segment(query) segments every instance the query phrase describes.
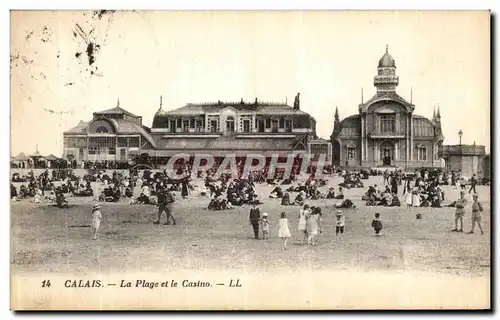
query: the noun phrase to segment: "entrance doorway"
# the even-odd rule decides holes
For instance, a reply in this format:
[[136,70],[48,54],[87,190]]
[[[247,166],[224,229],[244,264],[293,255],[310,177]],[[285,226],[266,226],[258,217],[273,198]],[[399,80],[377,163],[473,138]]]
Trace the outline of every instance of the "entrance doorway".
[[393,144],[389,142],[385,142],[381,144],[380,149],[380,158],[382,161],[383,166],[390,166],[393,164],[394,158],[394,144]]

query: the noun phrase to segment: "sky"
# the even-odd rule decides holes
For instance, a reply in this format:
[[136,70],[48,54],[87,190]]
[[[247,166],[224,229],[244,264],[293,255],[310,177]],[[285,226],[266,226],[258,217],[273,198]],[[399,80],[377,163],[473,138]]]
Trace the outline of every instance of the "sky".
[[490,17],[487,11],[263,11],[244,12],[218,11],[118,11],[99,14],[87,11],[12,11],[11,19],[11,154],[39,152],[61,156],[63,149],[63,132],[77,125],[80,120],[90,121],[93,112],[115,107],[119,97],[121,107],[143,117],[143,124],[149,127],[163,95],[163,108],[169,110],[181,107],[189,102],[237,101],[258,99],[293,104],[294,96],[300,92],[302,110],[311,114],[317,120],[317,134],[326,139],[332,134],[335,106],[341,119],[358,112],[362,87],[365,102],[376,92],[373,82],[378,62],[387,46],[396,63],[400,83],[397,92],[415,105],[415,113],[431,118],[435,107],[440,106],[445,144],[458,144],[458,131],[463,130],[462,143],[490,146]]

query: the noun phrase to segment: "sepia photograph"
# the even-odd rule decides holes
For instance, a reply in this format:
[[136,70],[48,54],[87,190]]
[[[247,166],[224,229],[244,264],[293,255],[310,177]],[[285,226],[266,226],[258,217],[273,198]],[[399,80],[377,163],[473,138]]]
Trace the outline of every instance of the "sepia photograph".
[[479,11],[286,11],[10,10],[10,306],[12,310],[491,310],[492,237],[491,186],[491,11]]

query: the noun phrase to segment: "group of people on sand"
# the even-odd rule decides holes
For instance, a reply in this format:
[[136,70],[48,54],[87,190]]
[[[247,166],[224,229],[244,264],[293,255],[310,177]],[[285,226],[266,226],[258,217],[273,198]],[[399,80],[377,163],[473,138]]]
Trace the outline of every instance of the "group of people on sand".
[[[307,244],[313,247],[316,243],[316,238],[318,234],[323,232],[323,227],[322,212],[321,208],[306,204],[299,210],[298,219],[298,230],[300,234],[300,245]],[[260,209],[255,205],[250,209],[249,220],[253,229],[254,239],[260,239],[265,240],[269,239],[269,234],[271,223],[269,220],[269,215],[264,212],[261,216]],[[290,225],[286,212],[281,212],[278,224],[278,230],[277,235],[282,241],[282,248],[287,251],[287,245],[288,241],[291,236]],[[336,210],[335,219],[335,230],[336,236],[343,235],[345,230],[345,214],[340,210]],[[376,213],[371,225],[374,230],[376,235],[379,235],[383,227],[381,218],[379,213]]]

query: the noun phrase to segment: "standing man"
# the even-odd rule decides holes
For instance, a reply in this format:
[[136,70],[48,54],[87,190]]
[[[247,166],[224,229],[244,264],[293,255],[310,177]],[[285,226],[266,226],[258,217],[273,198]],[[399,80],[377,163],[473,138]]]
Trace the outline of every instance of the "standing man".
[[165,212],[167,216],[167,222],[164,224],[169,225],[171,217],[173,221],[173,225],[176,225],[176,221],[172,213],[172,207],[175,200],[173,195],[170,191],[166,190],[165,186],[161,182],[160,189],[157,193],[158,207],[159,207],[158,212],[158,217],[154,224],[160,224],[160,221],[162,213]]
[[396,175],[397,174],[394,174],[391,179],[390,184],[391,182],[391,193],[398,195],[398,179]]
[[255,239],[259,239],[259,222],[261,217],[260,216],[260,212],[259,208],[257,208],[255,203],[252,204],[252,208],[250,211],[249,219],[251,224],[253,228],[254,233],[254,237]]
[[478,194],[477,193],[475,188],[477,183],[476,175],[474,173],[471,179],[471,187],[469,191],[470,194],[473,189],[474,193],[474,194]]
[[[465,207],[467,204],[467,199],[465,199],[465,191],[463,190],[461,191],[460,192],[460,197],[456,202],[455,207],[456,205],[455,222],[455,228],[451,231],[454,232],[463,232],[463,217],[465,213]],[[460,229],[458,229],[458,222],[460,219]]]

